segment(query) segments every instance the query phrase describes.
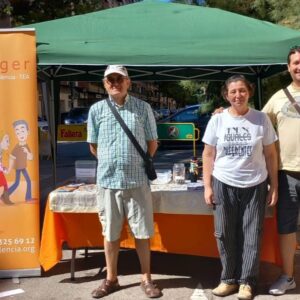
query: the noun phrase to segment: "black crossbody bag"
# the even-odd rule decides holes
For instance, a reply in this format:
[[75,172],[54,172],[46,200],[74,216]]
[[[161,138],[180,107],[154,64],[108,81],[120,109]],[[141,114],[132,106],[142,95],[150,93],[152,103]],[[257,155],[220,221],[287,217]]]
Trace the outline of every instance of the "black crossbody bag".
[[116,119],[120,124],[124,131],[139,153],[143,159],[144,161],[145,167],[145,171],[147,175],[149,180],[154,180],[158,177],[157,176],[154,166],[152,157],[147,153],[144,152],[144,151],[132,133],[129,129],[120,115],[114,106],[109,99],[105,99],[108,105]]

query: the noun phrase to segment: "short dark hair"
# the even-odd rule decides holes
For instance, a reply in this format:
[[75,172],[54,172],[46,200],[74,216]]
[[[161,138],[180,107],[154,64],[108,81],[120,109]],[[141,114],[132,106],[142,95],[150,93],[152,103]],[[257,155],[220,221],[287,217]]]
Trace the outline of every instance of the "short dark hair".
[[29,127],[27,121],[26,121],[22,119],[18,120],[17,120],[13,122],[13,126],[14,128],[19,125],[24,125],[28,131],[29,129]]
[[230,83],[240,81],[244,82],[248,90],[250,98],[251,97],[254,95],[255,88],[255,84],[247,80],[244,75],[233,75],[227,79],[221,89],[221,93],[224,99],[226,100],[226,97],[228,93],[228,87]]
[[297,53],[295,52],[299,52],[300,54],[300,46],[298,45],[291,47],[288,54],[287,59],[287,63],[290,64],[290,57],[291,55]]

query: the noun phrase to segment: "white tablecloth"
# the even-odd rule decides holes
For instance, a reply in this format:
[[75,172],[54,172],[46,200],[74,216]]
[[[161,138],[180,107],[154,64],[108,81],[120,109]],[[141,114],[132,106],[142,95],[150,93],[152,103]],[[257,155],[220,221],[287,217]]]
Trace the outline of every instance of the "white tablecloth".
[[[163,184],[151,185],[151,187],[154,213],[175,214],[208,215],[212,215],[212,208],[207,206],[204,201],[203,188],[199,190],[188,190],[188,184],[176,184],[171,183],[167,184]],[[50,210],[57,212],[82,213],[97,213],[96,186],[94,185],[83,185],[78,187],[74,188],[68,186],[59,188],[50,193],[49,199],[50,201]],[[269,208],[266,212],[266,216],[273,216],[273,210]]]

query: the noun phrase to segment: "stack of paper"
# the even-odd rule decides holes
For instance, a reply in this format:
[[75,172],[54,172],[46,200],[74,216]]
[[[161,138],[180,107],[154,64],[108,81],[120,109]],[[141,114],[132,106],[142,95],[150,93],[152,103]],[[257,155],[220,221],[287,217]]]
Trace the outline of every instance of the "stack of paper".
[[204,188],[204,186],[203,181],[199,181],[195,182],[188,182],[187,185],[187,190],[203,190]]

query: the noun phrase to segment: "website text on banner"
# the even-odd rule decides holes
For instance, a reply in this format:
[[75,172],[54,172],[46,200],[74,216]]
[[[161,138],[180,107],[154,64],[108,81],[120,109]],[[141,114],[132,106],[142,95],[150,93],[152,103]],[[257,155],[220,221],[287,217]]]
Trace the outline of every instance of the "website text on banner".
[[37,111],[37,86],[36,63],[36,45],[35,32],[31,30],[19,31],[7,29],[0,31],[0,114],[1,118],[0,125],[0,253],[0,277],[15,277],[40,276],[39,253],[39,169]]

